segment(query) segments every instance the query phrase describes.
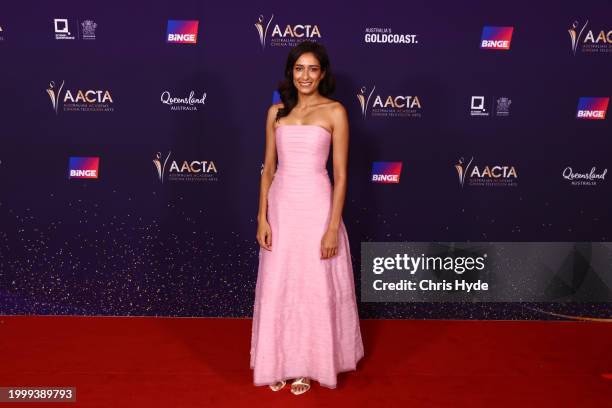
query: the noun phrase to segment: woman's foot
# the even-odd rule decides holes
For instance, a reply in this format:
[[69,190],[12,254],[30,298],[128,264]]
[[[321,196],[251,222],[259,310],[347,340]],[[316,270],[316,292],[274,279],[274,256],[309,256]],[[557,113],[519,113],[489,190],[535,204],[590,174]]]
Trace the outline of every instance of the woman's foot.
[[272,388],[272,391],[278,391],[282,389],[286,384],[286,381],[283,380],[270,385],[269,386],[271,390]]
[[298,395],[302,394],[306,392],[310,389],[310,379],[302,377],[303,378],[297,378],[291,385],[291,391],[294,395]]

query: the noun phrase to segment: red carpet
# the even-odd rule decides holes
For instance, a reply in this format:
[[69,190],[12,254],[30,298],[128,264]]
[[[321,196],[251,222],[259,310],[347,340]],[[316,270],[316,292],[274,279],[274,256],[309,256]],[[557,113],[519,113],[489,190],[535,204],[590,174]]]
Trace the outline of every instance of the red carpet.
[[251,319],[235,319],[0,316],[0,386],[77,386],[77,403],[0,403],[1,406],[132,407],[306,406],[445,407],[612,407],[612,324],[592,322],[362,320],[362,330],[366,354],[355,372],[340,374],[338,388],[331,391],[315,383],[309,392],[300,396],[293,396],[287,387],[276,394],[265,387],[252,387],[252,373],[249,367]]

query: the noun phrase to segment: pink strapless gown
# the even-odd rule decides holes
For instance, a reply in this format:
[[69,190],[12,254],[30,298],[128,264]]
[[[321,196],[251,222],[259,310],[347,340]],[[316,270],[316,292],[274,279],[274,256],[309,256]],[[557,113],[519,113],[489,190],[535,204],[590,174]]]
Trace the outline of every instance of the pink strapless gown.
[[326,129],[315,125],[280,125],[275,132],[278,157],[278,167],[268,193],[268,219],[272,232],[272,251],[260,248],[252,330],[250,367],[254,370],[254,385],[268,385],[283,380],[306,376],[329,388],[337,387],[337,373],[354,370],[364,354],[355,294],[354,279],[347,233],[342,221],[339,230],[338,254],[328,259],[321,259],[321,240],[329,223],[332,201],[332,187],[326,168],[332,136]]

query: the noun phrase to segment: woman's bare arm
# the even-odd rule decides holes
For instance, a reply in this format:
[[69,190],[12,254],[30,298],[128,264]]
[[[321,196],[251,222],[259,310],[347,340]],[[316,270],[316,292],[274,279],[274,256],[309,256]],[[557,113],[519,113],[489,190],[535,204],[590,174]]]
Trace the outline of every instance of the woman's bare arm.
[[345,108],[339,103],[332,109],[333,133],[332,138],[333,158],[333,174],[334,182],[331,215],[328,230],[338,231],[340,224],[346,195],[347,183],[347,171],[349,143],[349,128],[348,117]]
[[276,104],[271,106],[268,110],[266,122],[266,142],[263,173],[262,171],[260,186],[260,195],[259,199],[258,222],[267,222],[267,195],[276,170],[277,156],[275,141],[274,123],[278,109],[283,106],[280,104]]

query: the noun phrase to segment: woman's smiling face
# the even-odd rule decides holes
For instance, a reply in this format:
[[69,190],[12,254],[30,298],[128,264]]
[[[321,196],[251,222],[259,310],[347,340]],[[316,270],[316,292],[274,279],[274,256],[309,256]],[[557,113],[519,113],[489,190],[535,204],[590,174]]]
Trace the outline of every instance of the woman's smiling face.
[[310,94],[317,90],[320,82],[326,74],[321,70],[320,63],[314,54],[310,52],[308,52],[301,55],[297,60],[293,68],[293,83],[299,93]]

